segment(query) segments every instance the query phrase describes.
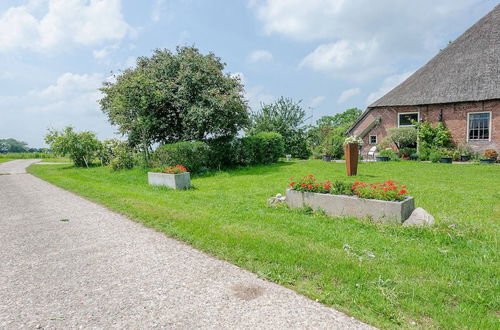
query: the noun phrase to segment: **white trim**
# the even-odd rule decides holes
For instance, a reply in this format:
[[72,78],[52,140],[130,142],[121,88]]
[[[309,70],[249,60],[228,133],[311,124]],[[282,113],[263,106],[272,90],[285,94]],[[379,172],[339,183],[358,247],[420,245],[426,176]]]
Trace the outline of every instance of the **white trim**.
[[[491,141],[492,131],[492,112],[490,111],[477,111],[475,112],[468,112],[467,115],[466,135],[466,140],[467,142],[471,141]],[[469,128],[470,114],[485,114],[483,113],[488,113],[489,115],[489,125],[488,129],[489,135],[487,140],[485,139],[473,139],[471,140],[469,137]]]
[[400,125],[400,115],[403,114],[417,114],[417,122],[420,122],[420,111],[416,111],[418,112],[398,112],[397,115],[397,121],[398,127],[414,127],[414,125]]
[[[377,140],[377,135],[369,135],[369,141],[368,141],[370,145],[376,145],[378,141],[377,142],[378,138]],[[371,142],[371,138],[374,137],[375,137],[375,142],[373,143]]]

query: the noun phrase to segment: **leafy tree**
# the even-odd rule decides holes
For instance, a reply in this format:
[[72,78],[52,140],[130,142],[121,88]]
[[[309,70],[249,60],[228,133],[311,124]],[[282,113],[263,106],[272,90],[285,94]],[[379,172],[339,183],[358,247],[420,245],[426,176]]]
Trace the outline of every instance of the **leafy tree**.
[[315,152],[315,156],[328,155],[337,158],[341,158],[343,154],[343,147],[342,147],[344,136],[348,129],[362,113],[362,110],[356,108],[352,108],[344,111],[333,116],[324,116],[316,121],[316,126],[309,131],[309,142],[311,147]]
[[12,138],[7,138],[9,139],[0,139],[0,153],[5,153],[9,152],[14,153],[25,152],[29,151],[29,149],[26,142],[20,141],[17,140]]
[[195,47],[178,47],[175,53],[165,49],[156,49],[151,57],[138,57],[136,68],[124,70],[121,74],[116,75],[116,81],[105,82],[101,90],[105,96],[99,101],[103,111],[108,117],[111,124],[117,125],[120,133],[127,135],[131,144],[140,146],[148,159],[152,143],[171,143],[180,141],[203,140],[210,138],[233,137],[248,124],[248,107],[243,95],[244,90],[240,80],[223,72],[225,64],[212,53],[203,56]]
[[415,148],[417,143],[417,130],[413,127],[398,127],[396,128],[391,128],[388,130],[389,138],[397,147],[400,150],[404,148]]
[[282,135],[285,143],[285,153],[290,154],[295,157],[307,158],[311,155],[307,145],[307,127],[305,126],[306,116],[306,111],[300,106],[301,101],[295,102],[289,98],[282,97],[272,104],[262,104],[260,109],[251,115],[251,125],[247,132],[250,135],[255,135],[261,132],[275,132]]
[[73,161],[75,165],[81,167],[85,166],[88,167],[94,159],[98,158],[101,152],[102,146],[101,142],[96,137],[95,133],[89,131],[75,132],[73,127],[69,126],[60,131],[49,129],[49,131],[45,137],[45,142],[50,145],[51,149],[56,155],[67,156]]

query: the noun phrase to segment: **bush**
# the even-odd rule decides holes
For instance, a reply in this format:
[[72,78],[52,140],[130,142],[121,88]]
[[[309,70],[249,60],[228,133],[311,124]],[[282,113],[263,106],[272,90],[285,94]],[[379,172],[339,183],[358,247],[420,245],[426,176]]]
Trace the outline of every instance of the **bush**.
[[440,162],[440,161],[442,157],[441,152],[437,150],[431,150],[428,157],[431,162],[435,163]]
[[210,157],[211,153],[208,144],[201,142],[178,142],[176,143],[163,145],[157,148],[153,156],[153,160],[155,167],[163,167],[181,165],[185,166],[187,170],[193,173],[197,173],[210,166]]
[[399,149],[408,148],[412,148],[416,147],[417,139],[417,130],[413,127],[400,127],[394,128],[389,129],[389,136],[391,140]]
[[498,153],[493,149],[486,149],[483,155],[483,156],[487,158],[496,160],[498,157]]
[[45,142],[50,145],[51,149],[56,155],[67,156],[74,162],[75,166],[83,167],[84,166],[88,166],[98,157],[101,152],[102,146],[101,142],[96,138],[96,134],[89,131],[75,132],[72,126],[67,126],[63,131],[49,130],[49,133],[45,137]]
[[279,133],[269,132],[262,132],[252,136],[242,138],[233,143],[234,153],[235,151],[234,160],[235,165],[245,165],[268,164],[277,162],[279,158],[284,155],[284,143],[283,138]]
[[416,149],[414,148],[410,148],[406,147],[408,148],[403,148],[399,150],[399,154],[403,157],[411,157],[409,156],[416,152]]
[[135,154],[133,149],[124,144],[123,144],[116,147],[114,151],[114,156],[109,163],[110,168],[115,171],[117,170],[130,169],[134,167],[135,163]]
[[352,183],[347,182],[339,180],[335,180],[331,185],[330,193],[336,195],[353,195],[352,184]]

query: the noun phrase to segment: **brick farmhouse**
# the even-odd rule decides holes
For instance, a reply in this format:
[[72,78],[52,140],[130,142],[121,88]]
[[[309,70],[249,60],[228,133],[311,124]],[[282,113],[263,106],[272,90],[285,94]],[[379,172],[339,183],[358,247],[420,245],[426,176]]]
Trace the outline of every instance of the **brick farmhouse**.
[[413,120],[420,121],[428,121],[434,124],[442,122],[450,129],[455,144],[465,141],[477,152],[482,152],[486,149],[493,149],[500,153],[500,5],[497,5],[494,9],[441,51],[425,65],[396,87],[368,107],[348,131],[349,135],[360,136],[363,140],[362,153],[365,157],[369,150],[386,136],[388,128],[410,126]]

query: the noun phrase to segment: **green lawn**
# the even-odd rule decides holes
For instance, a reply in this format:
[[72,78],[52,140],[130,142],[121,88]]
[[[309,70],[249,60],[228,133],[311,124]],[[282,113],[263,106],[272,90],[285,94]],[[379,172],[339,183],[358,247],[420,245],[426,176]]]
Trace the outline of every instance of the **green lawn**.
[[271,208],[266,206],[267,198],[279,192],[283,193],[290,178],[314,173],[320,180],[345,178],[344,164],[315,161],[300,161],[273,165],[239,169],[191,179],[195,188],[184,192],[147,186],[147,173],[142,170],[111,172],[106,168],[78,169],[67,165],[47,166],[30,166],[29,172],[64,188],[75,192],[211,254],[252,271],[263,277],[291,288],[311,298],[332,306],[373,325],[386,328],[416,327],[425,328],[496,328],[499,324],[500,302],[499,278],[500,165],[456,165],[407,162],[365,163],[360,165],[358,180],[374,182],[391,179],[407,185],[411,195],[416,198],[416,205],[424,208],[436,217],[437,225],[432,228],[410,228],[394,225],[382,225],[352,218],[331,218],[301,210],[290,210],[285,207]]

